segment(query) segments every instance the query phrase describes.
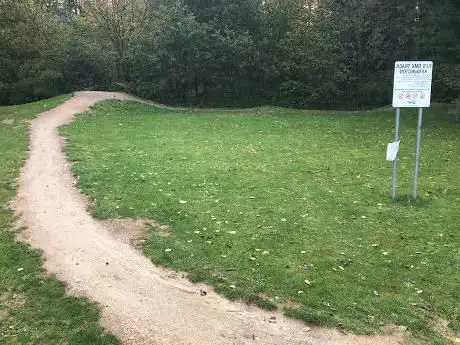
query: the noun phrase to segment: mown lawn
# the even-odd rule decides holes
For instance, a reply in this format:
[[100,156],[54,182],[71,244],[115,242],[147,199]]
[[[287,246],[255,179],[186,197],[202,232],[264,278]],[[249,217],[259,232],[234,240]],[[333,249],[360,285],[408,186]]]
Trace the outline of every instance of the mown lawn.
[[393,139],[394,117],[392,110],[353,113],[296,111],[276,108],[262,108],[243,113],[179,112],[156,109],[140,104],[111,101],[98,105],[61,131],[69,138],[68,155],[75,162],[74,171],[80,178],[80,188],[94,200],[94,216],[101,218],[153,218],[173,228],[169,237],[153,228],[144,249],[154,262],[190,273],[190,279],[212,283],[219,292],[233,299],[243,299],[267,308],[283,308],[286,313],[311,323],[338,327],[364,334],[377,332],[381,325],[392,323],[407,326],[419,343],[445,344],[435,326],[439,318],[447,319],[453,332],[460,331],[460,179],[460,128],[438,119],[445,108],[440,106],[426,112],[423,139],[419,202],[410,201],[414,160],[416,119],[415,112],[405,111],[402,118],[398,200],[394,203],[389,197],[391,178],[391,163],[385,161],[386,143]]
[[99,312],[98,306],[83,299],[66,296],[64,286],[56,280],[47,276],[42,267],[41,257],[38,252],[29,250],[26,245],[17,243],[13,231],[13,218],[9,204],[15,193],[15,180],[27,155],[28,137],[28,121],[41,112],[52,108],[68,99],[69,95],[25,105],[9,107],[0,107],[0,256],[0,344],[11,345],[37,344],[44,345],[66,344],[71,345],[113,345],[118,343],[114,337],[105,334],[98,324]]

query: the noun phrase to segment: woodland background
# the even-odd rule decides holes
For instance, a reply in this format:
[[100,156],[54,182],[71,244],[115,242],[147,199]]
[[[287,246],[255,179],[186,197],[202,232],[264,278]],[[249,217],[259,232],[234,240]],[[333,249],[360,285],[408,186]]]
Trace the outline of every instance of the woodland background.
[[24,103],[76,90],[91,89],[124,91],[169,104],[208,106],[251,106],[266,104],[302,108],[322,108],[353,109],[375,107],[391,103],[394,61],[399,60],[434,60],[433,98],[438,102],[453,102],[460,96],[460,1],[454,0],[180,0],[0,0],[0,104]]

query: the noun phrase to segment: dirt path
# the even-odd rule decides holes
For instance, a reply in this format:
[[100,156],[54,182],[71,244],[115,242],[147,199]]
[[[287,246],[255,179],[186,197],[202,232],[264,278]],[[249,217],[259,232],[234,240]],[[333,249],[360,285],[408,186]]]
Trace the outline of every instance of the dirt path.
[[[142,345],[147,344],[170,345],[279,344],[319,344],[323,345],[344,344],[392,345],[401,343],[402,335],[371,337],[361,337],[344,334],[334,330],[313,327],[309,329],[302,323],[286,318],[279,314],[264,311],[238,303],[230,302],[216,294],[208,287],[193,284],[161,268],[156,267],[135,249],[110,234],[102,223],[95,220],[87,213],[85,199],[74,186],[69,164],[61,150],[62,139],[58,135],[58,127],[72,121],[74,115],[85,111],[94,103],[108,98],[133,99],[128,95],[97,92],[82,92],[63,105],[44,113],[32,122],[30,156],[21,174],[18,195],[15,207],[27,229],[22,237],[34,247],[43,249],[46,269],[68,284],[69,292],[86,296],[102,305],[102,325],[122,340],[124,344]],[[206,296],[200,296],[200,288],[209,292]]]

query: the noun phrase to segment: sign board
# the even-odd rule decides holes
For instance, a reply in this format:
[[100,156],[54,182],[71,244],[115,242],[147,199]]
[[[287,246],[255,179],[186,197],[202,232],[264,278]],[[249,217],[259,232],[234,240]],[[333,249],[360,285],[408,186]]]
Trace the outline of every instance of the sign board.
[[397,61],[395,64],[394,83],[393,96],[393,108],[425,108],[430,107],[431,97],[431,92],[433,65],[432,61]]

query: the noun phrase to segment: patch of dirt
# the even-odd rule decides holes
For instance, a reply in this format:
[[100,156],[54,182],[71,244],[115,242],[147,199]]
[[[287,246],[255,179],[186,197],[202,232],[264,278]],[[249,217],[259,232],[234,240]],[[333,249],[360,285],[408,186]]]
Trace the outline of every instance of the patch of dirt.
[[166,225],[154,225],[153,228],[156,234],[157,234],[164,237],[175,236],[175,233],[170,226]]
[[13,119],[4,119],[3,121],[2,119],[2,124],[9,125],[11,125],[15,123],[15,120]]
[[446,320],[441,318],[439,318],[435,320],[435,324],[434,325],[437,330],[452,344],[460,344],[460,331],[456,333],[449,327],[449,321]]
[[390,324],[391,325],[386,325],[381,327],[380,329],[382,333],[388,335],[392,335],[400,337],[404,337],[407,331],[407,327],[405,326],[401,326]]
[[291,301],[288,301],[283,304],[283,308],[290,309],[294,310],[302,308],[301,307],[301,305],[295,302]]
[[261,293],[261,292],[257,294],[258,297],[263,300],[271,300],[272,298],[268,295],[264,293]]
[[10,316],[9,312],[8,311],[8,310],[0,308],[0,320],[2,323],[6,321]]
[[[369,337],[345,334],[334,329],[307,327],[302,322],[287,318],[277,312],[269,312],[243,303],[231,302],[215,293],[211,287],[200,284],[193,284],[177,274],[155,266],[127,242],[142,234],[137,225],[118,223],[105,224],[93,219],[87,211],[85,199],[75,187],[70,165],[61,149],[58,127],[70,123],[75,115],[88,110],[91,105],[106,99],[134,100],[126,94],[101,92],[79,92],[65,104],[42,114],[31,122],[31,135],[30,154],[21,174],[15,207],[27,229],[22,237],[34,247],[44,250],[45,268],[67,284],[70,293],[87,296],[102,306],[102,325],[109,331],[118,336],[125,345],[244,345],[249,344],[272,345],[284,344],[337,345],[394,345],[403,343],[403,337],[392,335],[385,335]],[[120,234],[125,226],[130,234]]]
[[9,293],[4,293],[0,295],[0,304],[2,304],[8,308],[9,309],[18,309],[23,308],[26,302],[26,299],[24,295],[20,294],[15,294],[11,293],[7,292]]
[[161,225],[155,221],[150,219],[110,219],[106,220],[101,220],[100,223],[111,233],[114,238],[127,244],[129,244],[136,248],[148,238],[149,231],[154,231],[157,235],[165,237],[174,236],[175,234],[170,226],[166,225]]
[[110,219],[100,221],[101,224],[113,235],[115,239],[131,245],[137,247],[141,241],[145,240],[148,236],[147,227],[155,224],[152,220],[140,219],[135,220],[131,219]]

